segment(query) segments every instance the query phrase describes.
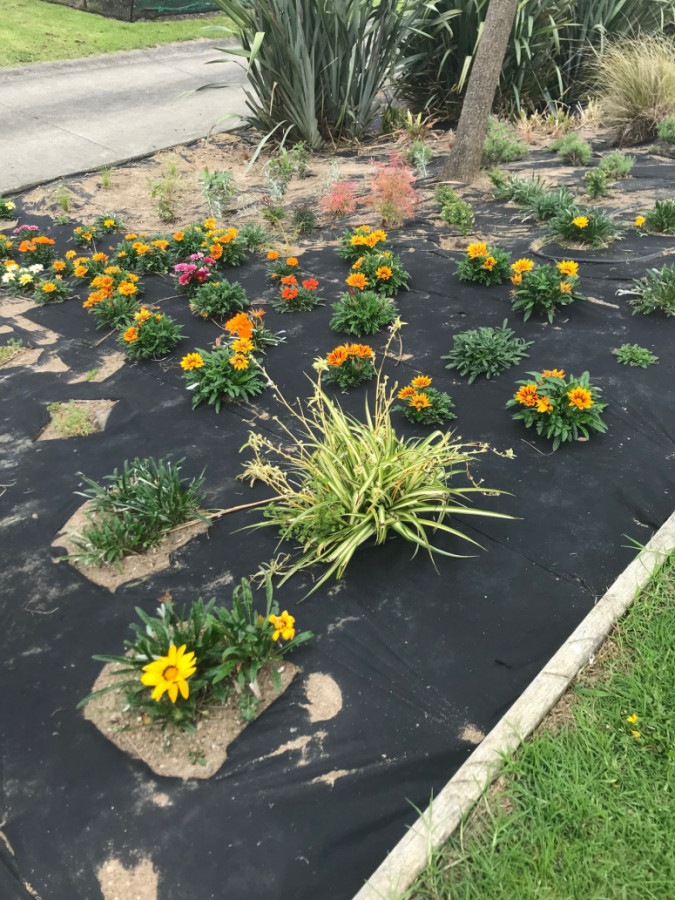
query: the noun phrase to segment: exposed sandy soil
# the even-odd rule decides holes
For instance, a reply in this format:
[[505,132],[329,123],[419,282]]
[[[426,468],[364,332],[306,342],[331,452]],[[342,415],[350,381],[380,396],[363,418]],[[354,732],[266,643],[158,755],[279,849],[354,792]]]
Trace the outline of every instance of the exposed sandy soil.
[[[102,399],[97,400],[72,400],[72,407],[85,413],[88,424],[92,429],[90,433],[95,433],[104,430],[108,418],[112,409],[117,401]],[[37,440],[67,439],[70,435],[63,433],[63,428],[60,424],[64,414],[70,406],[70,403],[63,403],[59,411],[50,413],[51,417],[49,422],[38,436]]]

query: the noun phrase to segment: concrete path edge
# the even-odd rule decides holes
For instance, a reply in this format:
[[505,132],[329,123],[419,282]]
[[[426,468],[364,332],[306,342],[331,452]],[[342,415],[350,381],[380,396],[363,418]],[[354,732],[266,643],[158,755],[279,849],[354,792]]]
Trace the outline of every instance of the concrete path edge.
[[630,563],[513,705],[444,787],[355,896],[352,900],[399,900],[428,862],[432,851],[444,844],[499,773],[505,755],[511,753],[529,736],[567,689],[577,674],[603,642],[618,620],[632,604],[639,590],[647,583],[655,569],[675,547],[675,511],[635,559]]

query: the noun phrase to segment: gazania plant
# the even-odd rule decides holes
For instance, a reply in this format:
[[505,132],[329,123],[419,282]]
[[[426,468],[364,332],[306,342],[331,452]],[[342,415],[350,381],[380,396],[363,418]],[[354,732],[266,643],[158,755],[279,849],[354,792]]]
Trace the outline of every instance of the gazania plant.
[[114,259],[120,266],[132,269],[140,273],[152,273],[156,274],[167,273],[171,268],[172,256],[167,251],[170,246],[170,241],[162,237],[146,239],[135,235],[131,235],[117,245]]
[[293,275],[297,277],[299,264],[297,258],[293,256],[282,256],[277,250],[269,250],[266,256],[268,262],[267,273],[269,278],[273,281],[277,281],[282,278]]
[[352,272],[347,280],[347,285],[359,287],[354,283],[354,279],[361,279],[362,289],[368,288],[385,296],[393,297],[402,289],[407,289],[410,277],[409,273],[404,270],[399,256],[388,251],[368,253],[355,261],[352,267]]
[[468,246],[465,258],[460,261],[457,272],[461,280],[469,281],[487,285],[502,284],[509,276],[510,254],[496,247],[488,248],[485,242],[473,242]]
[[216,265],[216,260],[212,257],[199,252],[191,255],[187,262],[176,264],[173,268],[176,289],[193,296],[198,287],[206,282],[209,278]]
[[219,264],[232,267],[237,266],[244,262],[247,256],[245,241],[240,237],[238,229],[232,227],[225,229],[216,228],[214,219],[210,219],[205,222],[205,226],[212,225],[205,233],[205,239],[201,246],[203,252],[216,260]]
[[569,305],[576,300],[586,299],[576,290],[578,283],[578,265],[575,261],[563,260],[554,265],[536,266],[532,260],[523,258],[512,264],[511,280],[515,287],[512,292],[512,309],[523,312],[525,322],[534,314],[545,316],[551,324],[558,307]]
[[67,299],[71,294],[68,284],[61,279],[58,275],[52,278],[40,279],[35,285],[33,299],[36,304],[41,306],[50,303],[58,303]]
[[261,394],[267,388],[267,381],[256,359],[252,354],[254,348],[251,339],[239,338],[229,345],[222,345],[211,351],[197,350],[186,355],[180,362],[187,389],[192,392],[192,409],[203,403],[211,404],[219,414],[223,402],[246,402]]
[[21,226],[13,231],[16,238],[14,250],[17,256],[17,260],[22,267],[28,267],[35,264],[39,264],[45,267],[50,266],[55,258],[54,246],[55,240],[41,234],[37,226]]
[[192,313],[195,317],[207,319],[212,318],[219,318],[232,315],[243,310],[250,305],[244,289],[238,282],[229,282],[226,278],[220,281],[207,281],[198,285],[192,293],[192,297],[189,305]]
[[439,391],[431,386],[432,378],[425,375],[420,375],[413,378],[410,383],[397,392],[397,397],[403,403],[394,407],[394,411],[401,411],[409,421],[417,424],[428,425],[440,424],[455,419],[454,404],[451,398],[447,393]]
[[381,253],[388,249],[387,242],[387,233],[381,229],[373,229],[367,225],[362,225],[352,229],[347,229],[340,240],[336,251],[339,256],[353,263],[361,257],[373,252]]
[[305,278],[300,283],[295,275],[291,275],[281,276],[279,280],[280,286],[280,293],[273,305],[276,312],[283,312],[308,311],[323,303],[317,292],[320,283],[314,278]]
[[365,335],[373,335],[392,323],[398,315],[398,309],[394,301],[374,291],[351,289],[341,295],[340,299],[333,305],[333,315],[330,321],[330,326],[335,332],[360,336]]
[[104,693],[117,690],[122,693],[125,707],[134,715],[143,714],[145,722],[192,730],[211,705],[235,702],[244,722],[254,720],[261,695],[259,676],[262,670],[269,668],[277,691],[281,685],[276,664],[301,643],[312,637],[310,632],[296,633],[295,619],[274,600],[271,582],[266,578],[266,599],[259,609],[254,603],[250,583],[245,579],[233,590],[231,607],[217,605],[214,598],[205,604],[201,598],[178,611],[169,599],[160,605],[154,617],[137,607],[136,612],[141,622],[129,625],[134,637],[124,642],[126,653],[122,655],[97,655],[93,659],[118,665],[115,683],[90,695],[79,702],[82,706]]
[[13,247],[15,242],[11,239],[5,234],[0,234],[0,260],[5,260],[9,258],[12,252]]
[[21,266],[17,263],[7,260],[2,268],[0,278],[0,286],[11,294],[16,295],[22,294],[26,295],[34,292],[36,284],[40,278],[44,268],[41,264],[35,264],[27,267]]
[[363,421],[346,412],[326,394],[322,385],[326,365],[321,363],[312,395],[305,407],[290,405],[275,387],[277,398],[293,421],[287,426],[279,421],[285,433],[279,442],[266,434],[251,432],[246,446],[254,455],[240,478],[267,484],[277,495],[264,512],[266,520],[250,527],[276,526],[282,538],[298,542],[302,554],[282,578],[282,582],[315,563],[326,567],[311,591],[315,591],[333,575],[341,579],[358,548],[373,543],[381,544],[394,535],[411,543],[416,553],[421,547],[433,555],[457,556],[455,549],[432,546],[431,535],[441,533],[476,543],[446,519],[451,515],[471,515],[509,518],[503,514],[468,507],[469,494],[482,492],[477,486],[457,486],[457,481],[477,455],[487,450],[485,446],[460,444],[446,432],[435,431],[424,439],[399,437],[392,426],[390,414],[396,391],[389,388],[380,368],[373,407],[367,401]]
[[[252,343],[255,352],[264,352],[268,347],[275,346],[284,341],[283,332],[274,333],[266,328],[263,321],[266,312],[260,308],[248,311],[239,313],[226,322],[224,327],[231,337],[232,341],[239,339],[249,339]],[[217,347],[222,343],[222,339],[218,338],[216,342]]]
[[15,206],[14,202],[4,198],[0,195],[0,219],[10,219],[14,218]]
[[560,368],[541,372],[528,372],[532,380],[515,382],[521,386],[512,398],[506,404],[507,408],[516,408],[513,418],[524,422],[527,428],[534,427],[537,433],[552,441],[552,450],[557,450],[560,444],[568,441],[589,439],[593,432],[605,433],[608,428],[600,416],[607,404],[602,402],[600,389],[591,384],[589,373],[585,372],[578,378],[566,375]]
[[371,346],[353,343],[338,346],[320,362],[325,363],[325,381],[337,383],[344,392],[373,378],[375,374],[374,360],[375,356]]
[[118,342],[129,360],[135,360],[143,358],[159,358],[165,356],[173,350],[183,336],[181,326],[172,318],[166,314],[154,313],[144,306],[135,317],[135,323],[119,334]]
[[548,222],[548,234],[550,239],[594,248],[600,248],[605,246],[618,236],[619,229],[608,215],[596,208],[579,206],[575,205],[569,208],[560,209]]

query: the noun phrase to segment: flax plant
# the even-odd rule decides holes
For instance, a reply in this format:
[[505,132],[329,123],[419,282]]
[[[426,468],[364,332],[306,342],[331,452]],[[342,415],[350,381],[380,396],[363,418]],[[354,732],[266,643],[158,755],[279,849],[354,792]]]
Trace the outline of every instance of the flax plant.
[[[250,432],[246,446],[254,455],[239,477],[250,482],[261,481],[273,489],[277,495],[265,509],[266,520],[248,527],[255,528],[277,526],[282,539],[294,539],[301,547],[301,557],[288,569],[281,582],[317,562],[328,567],[309,594],[314,592],[333,574],[341,578],[359,546],[384,543],[388,538],[397,535],[414,545],[414,556],[421,547],[434,556],[461,556],[431,544],[431,535],[439,530],[479,546],[476,541],[446,521],[449,515],[467,515],[511,518],[505,514],[468,507],[470,493],[488,493],[471,479],[468,466],[480,454],[490,449],[484,444],[463,444],[449,432],[437,430],[424,438],[402,438],[395,433],[390,416],[398,385],[390,386],[379,366],[373,407],[366,399],[364,422],[354,417],[327,395],[322,386],[323,360],[317,360],[313,394],[306,404],[291,405],[274,386],[278,401],[292,418],[290,425],[274,417],[285,436],[282,444],[260,433]],[[463,472],[469,475],[471,486],[455,487],[452,482]],[[387,349],[403,324],[398,320],[394,323]]]

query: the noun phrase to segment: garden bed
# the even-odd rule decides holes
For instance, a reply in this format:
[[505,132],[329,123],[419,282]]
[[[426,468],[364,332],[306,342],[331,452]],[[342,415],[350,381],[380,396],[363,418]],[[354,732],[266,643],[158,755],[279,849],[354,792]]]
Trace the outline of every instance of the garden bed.
[[[486,287],[459,281],[454,273],[462,252],[442,246],[451,237],[427,198],[416,221],[389,236],[411,277],[411,291],[399,294],[403,350],[385,363],[385,373],[403,385],[421,371],[455,399],[456,432],[516,458],[484,453],[473,473],[487,489],[509,491],[507,496],[480,496],[477,505],[513,515],[516,521],[477,519],[459,526],[483,545],[474,558],[431,560],[398,539],[358,552],[341,582],[330,581],[302,604],[315,572],[302,573],[277,590],[281,605],[317,636],[292,656],[303,674],[231,744],[223,767],[207,781],[160,780],[109,743],[74,709],[101,670],[91,654],[119,652],[136,605],[151,613],[166,591],[181,605],[199,597],[226,600],[240,577],[252,575],[277,552],[274,531],[241,531],[261,516],[256,510],[225,516],[173,554],[171,567],[117,587],[114,595],[65,563],[55,563],[54,536],[79,505],[80,471],[96,481],[135,456],[183,458],[188,478],[205,469],[208,507],[229,508],[270,496],[268,487],[247,488],[236,478],[247,455],[239,453],[250,428],[277,437],[279,409],[269,389],[250,405],[191,408],[178,360],[219,334],[213,323],[195,319],[167,276],[146,276],[144,300],[179,320],[186,335],[173,357],[119,367],[103,382],[73,381],[99,366],[114,347],[77,300],[25,310],[8,322],[27,346],[37,334],[58,336],[51,346],[67,371],[2,370],[6,400],[2,410],[3,545],[8,560],[2,579],[6,710],[12,725],[3,753],[6,805],[4,832],[14,854],[1,847],[8,869],[52,900],[100,896],[98,873],[114,865],[151,868],[162,900],[182,898],[187,885],[199,885],[200,896],[349,900],[416,816],[414,805],[424,807],[565,639],[633,556],[630,539],[645,543],[675,507],[672,472],[675,351],[667,319],[632,315],[627,298],[615,294],[648,266],[616,262],[586,264],[579,253],[582,290],[597,302],[577,302],[559,312],[552,325],[511,312],[508,285]],[[288,398],[308,396],[312,361],[341,342],[327,324],[349,268],[334,252],[338,229],[302,240],[297,253],[303,270],[319,278],[327,305],[308,313],[276,314],[261,255],[233,271],[272,331],[286,330],[286,341],[266,353],[266,369]],[[587,369],[606,400],[607,433],[551,451],[551,445],[513,420],[504,406],[527,371],[559,366],[578,375]],[[506,317],[517,335],[534,341],[529,358],[491,381],[468,382],[444,367],[454,332],[484,325],[499,326]],[[116,399],[103,433],[37,443],[49,403],[74,399]],[[542,233],[534,223],[513,225],[514,207],[487,201],[484,193],[475,200],[477,232],[522,258]],[[635,168],[626,206],[652,205],[657,187],[673,178],[675,166],[643,157]],[[620,367],[610,351],[626,341],[648,347],[660,359],[647,370]],[[18,200],[19,219],[50,227],[62,253],[73,230],[26,212]],[[631,237],[623,246],[641,254],[672,250],[672,239]],[[317,715],[311,697],[319,675],[332,701]],[[368,385],[339,398],[360,415]],[[458,540],[436,535],[441,548],[466,553]],[[540,154],[520,167],[544,171],[549,158]],[[393,414],[402,434],[425,433]],[[387,340],[381,333],[368,341],[379,354]],[[599,254],[616,259],[617,243]]]

